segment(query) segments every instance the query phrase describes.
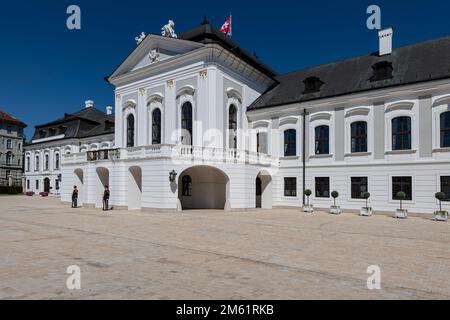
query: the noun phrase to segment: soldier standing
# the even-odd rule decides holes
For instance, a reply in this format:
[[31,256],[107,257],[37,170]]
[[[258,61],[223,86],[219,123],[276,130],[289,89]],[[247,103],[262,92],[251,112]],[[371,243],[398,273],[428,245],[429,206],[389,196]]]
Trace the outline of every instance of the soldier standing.
[[74,186],[74,188],[72,194],[72,208],[77,208],[78,191],[77,186]]
[[109,187],[107,186],[105,186],[105,188],[103,196],[103,211],[105,211],[109,210],[109,202],[110,194]]

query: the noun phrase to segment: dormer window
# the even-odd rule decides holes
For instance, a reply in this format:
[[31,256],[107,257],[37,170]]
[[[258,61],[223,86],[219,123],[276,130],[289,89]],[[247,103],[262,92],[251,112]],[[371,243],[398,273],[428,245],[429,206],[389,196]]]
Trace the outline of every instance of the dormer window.
[[371,81],[377,81],[389,79],[393,78],[393,67],[391,62],[384,61],[376,63],[372,67],[373,71],[373,75],[370,80]]
[[51,128],[49,131],[49,136],[51,137],[56,135],[56,129],[55,128]]
[[310,77],[304,80],[305,87],[304,94],[319,92],[324,83],[325,82],[321,81],[318,77]]
[[39,136],[42,140],[43,137],[44,139],[46,135],[46,131],[44,130],[40,130],[39,135]]
[[59,134],[61,134],[61,135],[66,133],[67,129],[67,127],[65,126],[60,126],[59,129]]

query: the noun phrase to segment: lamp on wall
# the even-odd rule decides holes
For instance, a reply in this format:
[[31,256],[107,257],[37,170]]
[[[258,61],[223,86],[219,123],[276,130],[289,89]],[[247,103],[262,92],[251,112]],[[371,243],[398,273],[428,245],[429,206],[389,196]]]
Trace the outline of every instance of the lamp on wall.
[[177,172],[174,170],[172,170],[169,174],[169,180],[171,183],[175,181],[176,180]]

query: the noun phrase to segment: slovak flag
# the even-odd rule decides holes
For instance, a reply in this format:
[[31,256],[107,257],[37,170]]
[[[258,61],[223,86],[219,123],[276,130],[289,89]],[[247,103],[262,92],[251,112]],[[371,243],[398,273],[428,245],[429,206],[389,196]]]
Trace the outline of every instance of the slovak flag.
[[225,34],[226,34],[231,37],[232,35],[232,17],[230,14],[229,18],[228,18],[220,29],[219,31]]

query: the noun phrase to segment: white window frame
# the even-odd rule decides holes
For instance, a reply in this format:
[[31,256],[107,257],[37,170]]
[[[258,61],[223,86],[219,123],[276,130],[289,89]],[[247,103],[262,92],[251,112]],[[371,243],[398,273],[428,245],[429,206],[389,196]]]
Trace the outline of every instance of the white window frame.
[[[418,123],[415,110],[417,109],[417,103],[410,101],[403,101],[386,105],[385,112],[385,134],[386,138],[385,149],[385,153],[393,153],[397,152],[400,153],[404,152],[409,153],[416,153],[418,149],[418,144],[419,130]],[[399,117],[411,117],[411,150],[392,150],[392,120]]]
[[[335,130],[334,117],[334,113],[328,112],[318,112],[320,113],[310,114],[310,132],[309,145],[310,157],[311,159],[325,157],[323,158],[327,158],[334,159],[335,153],[335,136],[334,134]],[[329,126],[329,153],[327,154],[317,155],[315,148],[315,132],[316,128],[322,126]]]

